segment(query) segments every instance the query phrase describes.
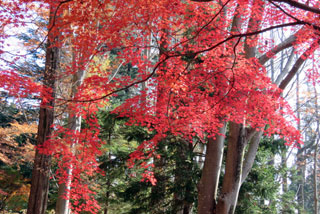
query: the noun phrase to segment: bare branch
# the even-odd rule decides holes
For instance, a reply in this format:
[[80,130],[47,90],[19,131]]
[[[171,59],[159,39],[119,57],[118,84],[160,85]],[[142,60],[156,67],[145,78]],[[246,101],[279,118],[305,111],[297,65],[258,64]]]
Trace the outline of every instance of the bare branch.
[[303,63],[311,54],[313,49],[314,49],[317,47],[319,47],[320,42],[320,38],[319,40],[314,41],[311,45],[299,58],[295,63],[294,65],[288,74],[282,82],[280,83],[279,88],[281,89],[285,89],[286,87],[287,86],[298,71]]
[[295,50],[296,49],[292,48],[290,55],[288,59],[284,68],[283,69],[279,69],[282,70],[279,72],[281,72],[277,78],[274,82],[275,84],[279,85],[283,79],[285,75],[287,75],[289,71],[289,69],[293,60],[295,53],[294,55]]
[[295,1],[291,0],[272,0],[269,2],[283,2],[290,5],[290,6],[301,9],[307,11],[309,11],[315,13],[320,14],[320,9],[315,7],[309,6],[305,4]]
[[296,34],[294,34],[289,37],[281,43],[275,47],[271,49],[272,50],[267,53],[266,53],[260,57],[259,58],[259,63],[262,65],[264,65],[270,58],[283,50],[287,48],[292,47],[297,38],[296,39]]

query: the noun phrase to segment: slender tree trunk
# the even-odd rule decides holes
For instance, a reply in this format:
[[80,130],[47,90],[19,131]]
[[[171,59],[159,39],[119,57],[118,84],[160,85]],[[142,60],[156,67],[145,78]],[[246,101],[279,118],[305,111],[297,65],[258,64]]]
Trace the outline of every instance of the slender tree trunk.
[[317,177],[318,173],[317,175],[317,166],[318,150],[318,141],[319,141],[318,139],[315,147],[314,156],[314,175],[313,179],[314,187],[314,214],[318,214],[318,198]]
[[[305,167],[304,163],[305,159],[305,149],[301,148],[303,149],[298,150],[297,156],[298,160],[297,159],[299,167],[300,166],[298,170],[299,179],[298,184],[299,184],[299,188],[297,197],[297,201],[299,205],[298,213],[302,213],[304,209],[305,205],[304,204],[304,189],[305,183],[304,179],[305,175]],[[298,123],[298,128],[299,132],[301,130],[300,117],[300,91],[299,82],[300,84],[299,77],[299,73],[297,73],[296,76],[296,104]]]
[[[109,169],[109,166],[106,172],[106,188],[107,190],[105,196],[106,196],[105,203],[104,214],[108,214],[109,208],[110,192],[111,184],[111,180],[109,176],[110,173],[108,169]],[[112,129],[113,128],[109,129],[107,144],[110,145],[111,145]],[[109,150],[108,155],[108,161],[112,160],[111,159],[111,153]],[[115,125],[114,123],[113,125]]]
[[[286,194],[288,191],[288,176],[286,168],[287,168],[287,159],[286,155],[287,155],[286,149],[285,149],[281,151],[281,167],[285,170],[282,176],[282,194]],[[282,204],[282,213],[287,213],[289,209],[288,201],[284,200]]]
[[[53,123],[54,118],[55,76],[59,64],[60,52],[59,48],[55,47],[55,42],[58,38],[53,36],[51,30],[51,34],[49,31],[46,53],[45,71],[44,72],[43,82],[45,86],[51,89],[50,95],[52,99],[45,103],[43,99],[40,108],[39,123],[38,127],[37,140],[37,146],[41,146],[47,140],[50,135],[52,130],[51,127]],[[27,214],[44,214],[46,210],[47,204],[48,195],[49,187],[49,173],[51,165],[51,156],[42,154],[36,149],[33,172],[32,173],[31,187],[29,199],[28,204]],[[51,6],[50,11],[50,19],[49,23],[52,23],[55,8]]]
[[[163,168],[165,167],[166,163],[166,159],[162,156],[159,157],[161,158],[155,158],[154,161],[154,177],[155,177],[157,181],[157,185],[153,185],[151,191],[151,197],[150,204],[153,209],[154,214],[155,213],[163,213],[165,212],[165,208],[163,206],[165,197],[166,187],[166,176],[163,172]],[[162,114],[161,110],[162,106],[161,102],[163,91],[165,87],[165,83],[163,82],[158,82],[156,87],[157,99],[156,97],[155,112],[158,117]],[[160,40],[159,57],[160,58],[166,51],[167,40],[166,40],[165,36],[161,36]],[[162,139],[161,142],[158,142],[158,148],[163,147],[165,143],[166,139]],[[164,63],[160,68],[161,72],[165,72],[166,70],[166,64]],[[166,29],[162,29],[162,31],[164,35],[168,34],[168,31]],[[166,150],[166,148],[162,149]]]
[[[72,174],[72,165],[66,169],[67,176],[68,175],[66,180],[62,182],[60,181],[58,192],[58,196],[56,204],[56,214],[68,214],[70,213],[69,202],[69,194],[71,186]],[[73,75],[70,98],[74,98],[76,94],[80,85],[81,85],[84,79],[86,72],[82,69],[77,71],[77,73]],[[68,122],[67,122],[69,130],[73,132],[74,133],[80,132],[81,130],[81,116],[77,115],[73,115],[76,113],[69,110],[69,115]],[[73,143],[69,146],[73,154],[74,152],[74,147],[77,142],[77,139],[74,139]],[[73,62],[75,62],[75,54],[76,56],[75,50],[73,50]],[[73,69],[77,69],[79,68],[75,68]]]
[[[105,203],[104,214],[108,214],[109,206],[110,191],[108,190],[106,194],[106,199]],[[110,182],[107,181],[106,186],[107,184],[107,188],[110,188]]]
[[70,190],[71,181],[70,178],[72,174],[72,169],[67,169],[67,171],[68,179],[63,183],[59,184],[57,201],[56,204],[56,214],[68,214],[70,213],[69,204],[69,198],[68,200],[69,195],[68,194]]
[[315,101],[316,115],[317,124],[316,129],[316,142],[314,154],[314,175],[313,179],[314,187],[314,214],[318,214],[318,193],[317,176],[318,176],[317,167],[318,161],[317,163],[318,155],[319,137],[320,132],[319,131],[319,118],[318,113],[319,115],[318,108],[318,95],[316,87],[314,86]]
[[219,129],[219,134],[216,135],[215,139],[211,138],[208,139],[207,147],[206,151],[205,160],[200,181],[198,187],[198,214],[212,214],[215,208],[215,202],[217,198],[218,185],[219,181],[220,174],[223,155],[224,142],[225,138],[226,126],[226,122],[222,125],[224,126]]
[[[69,202],[69,193],[71,188],[72,176],[72,165],[66,169],[67,179],[61,183],[59,185],[58,192],[58,196],[56,204],[56,214],[68,214],[70,213]],[[70,125],[70,130],[75,131],[80,131],[81,125],[81,117],[79,116],[71,116],[68,121]],[[71,146],[71,150],[73,150],[73,148],[76,142],[74,142]]]
[[[106,199],[105,200],[105,205],[104,212],[102,213],[107,214],[108,214],[109,208],[110,195],[111,181],[109,178],[110,177],[107,177],[106,186],[107,191],[105,195]],[[111,159],[111,154],[109,152],[108,158],[110,162]],[[107,175],[109,174],[108,172]]]

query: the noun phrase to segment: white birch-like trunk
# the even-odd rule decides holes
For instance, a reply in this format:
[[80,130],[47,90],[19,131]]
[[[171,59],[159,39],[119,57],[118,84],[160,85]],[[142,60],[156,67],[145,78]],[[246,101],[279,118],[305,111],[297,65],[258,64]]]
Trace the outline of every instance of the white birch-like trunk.
[[[56,203],[56,214],[68,214],[70,213],[70,209],[69,204],[70,203],[68,194],[70,191],[72,176],[72,164],[66,171],[67,175],[67,179],[61,183],[59,185],[57,202]],[[75,114],[69,110],[68,122],[68,126],[69,130],[75,133],[80,132],[81,130],[81,116]],[[83,70],[79,70],[73,77],[71,89],[71,93],[70,97],[73,98],[76,94],[78,90],[78,88],[82,83],[86,74],[87,73]],[[77,143],[77,139],[74,139],[73,143],[70,146],[70,150],[73,152],[75,144]],[[74,59],[74,54],[73,56],[73,61]]]

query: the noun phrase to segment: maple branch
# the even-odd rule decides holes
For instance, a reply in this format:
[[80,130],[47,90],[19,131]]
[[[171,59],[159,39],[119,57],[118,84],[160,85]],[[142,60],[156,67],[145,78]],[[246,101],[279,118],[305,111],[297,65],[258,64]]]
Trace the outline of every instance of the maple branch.
[[96,98],[85,100],[65,100],[63,101],[70,102],[92,102],[104,99],[110,96],[119,92],[130,88],[136,85],[146,81],[150,79],[156,72],[160,65],[169,59],[169,58],[176,57],[186,56],[194,58],[198,55],[212,50],[218,47],[226,42],[235,38],[239,38],[240,39],[247,36],[251,36],[263,33],[274,29],[298,25],[305,25],[306,23],[302,21],[295,21],[297,22],[292,22],[278,25],[269,27],[261,30],[240,34],[234,34],[227,38],[208,48],[192,53],[176,53],[172,54],[168,53],[169,52],[164,53],[165,57],[164,59],[158,62],[151,73],[145,78],[141,80],[132,83],[124,87],[115,90],[103,96]]
[[271,49],[268,53],[266,53],[260,57],[259,56],[259,60],[258,58],[260,64],[263,65],[273,56],[280,52],[281,51],[290,47],[292,47],[297,38],[296,35],[297,34],[294,34],[289,37],[281,43],[275,47]]
[[24,54],[26,55],[24,56],[33,54],[42,46],[43,46],[48,37],[49,34],[55,25],[57,13],[59,8],[64,4],[70,2],[74,0],[66,0],[64,1],[59,2],[59,4],[58,4],[56,9],[55,9],[53,17],[52,26],[48,27],[48,31],[46,35],[45,35],[43,39],[35,49],[26,54]]
[[167,113],[166,111],[168,123],[171,128],[170,115],[168,114],[170,114],[169,110],[171,98],[171,96],[173,92],[172,93],[172,88],[180,78],[182,76],[182,72],[183,74],[190,66],[192,62],[192,61],[193,60],[189,61],[184,70],[180,73],[173,86],[171,86],[168,96],[167,109]]
[[60,7],[64,4],[73,1],[71,0],[67,0],[59,2],[59,4],[57,6],[56,10],[54,12],[53,17],[52,26],[49,28],[48,33],[52,30],[55,25],[57,14],[58,11]]
[[112,76],[107,83],[108,84],[111,82],[118,73],[124,62],[121,62],[114,74]]
[[295,20],[298,21],[299,19],[290,14],[281,7],[273,2],[271,0],[270,3],[280,10],[285,14]]
[[87,102],[92,102],[104,99],[110,96],[119,92],[130,88],[136,85],[144,82],[148,80],[154,75],[156,71],[159,67],[159,66],[170,58],[170,57],[166,55],[166,57],[162,60],[158,62],[152,71],[147,77],[143,79],[132,83],[126,86],[115,90],[103,96],[96,98],[94,98],[86,100],[76,100],[72,99],[66,100],[63,101],[70,102],[78,102],[82,103]]
[[233,88],[234,90],[235,79],[234,66],[235,68],[237,58],[236,49],[239,43],[240,43],[241,37],[239,37],[236,43],[233,48],[234,56],[233,62],[231,67],[230,69],[232,72],[232,80],[230,80],[226,77],[225,77],[230,84],[230,86],[227,92],[213,105],[207,109],[203,110],[203,112],[201,113],[203,113],[207,112],[215,107],[215,105],[219,104],[226,96],[230,93]]
[[292,26],[301,25],[306,25],[306,23],[302,21],[295,21],[297,22],[292,22],[278,25],[272,26],[264,29],[251,32],[238,34],[234,34],[227,38],[223,40],[208,48],[192,53],[178,53],[170,55],[168,56],[170,57],[187,56],[191,56],[196,57],[198,54],[203,53],[210,51],[231,40],[235,38],[239,38],[256,35],[269,31],[274,29]]
[[[302,21],[303,20],[298,19],[298,18],[292,15],[286,11],[280,6],[271,1],[269,2],[281,11],[286,15],[293,19],[297,21],[300,21],[298,20]],[[307,21],[303,21],[303,22],[304,22],[308,25],[312,26],[314,29],[319,30],[319,26],[316,25],[312,23]]]
[[280,83],[279,88],[283,90],[284,90],[298,71],[301,66],[306,59],[311,55],[312,51],[320,45],[320,39],[314,41],[311,45],[299,58],[295,63],[294,65],[284,80]]
[[219,11],[214,15],[215,16],[211,18],[210,21],[209,21],[198,30],[196,31],[195,35],[190,38],[175,45],[173,48],[178,47],[178,46],[194,39],[200,34],[202,30],[203,30],[215,20],[221,13],[226,6],[231,0],[227,0],[225,4],[223,4]]
[[287,75],[292,62],[295,55],[295,48],[292,48],[290,55],[288,58],[288,59],[284,68],[279,70],[281,70],[281,72],[280,73],[274,82],[275,84],[279,85],[283,79],[283,77]]
[[291,0],[269,0],[269,2],[283,2],[290,5],[290,6],[301,9],[307,11],[315,13],[320,14],[320,9],[315,7],[309,6],[305,4],[295,1]]
[[[307,11],[315,13],[320,14],[320,9],[315,7],[309,6],[305,4],[295,1],[291,0],[269,0],[270,3],[275,2],[282,2],[288,4],[293,7],[301,9]],[[191,0],[189,1],[198,2],[210,2],[215,0]]]

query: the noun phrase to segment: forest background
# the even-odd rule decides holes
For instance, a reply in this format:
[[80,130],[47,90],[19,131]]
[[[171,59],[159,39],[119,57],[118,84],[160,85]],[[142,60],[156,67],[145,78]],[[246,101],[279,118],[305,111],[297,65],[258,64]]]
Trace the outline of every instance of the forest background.
[[319,117],[318,108],[320,13],[319,1],[304,1],[280,0],[256,1],[164,0],[156,2],[135,0],[119,1],[90,0],[86,1],[68,0],[62,1],[0,0],[0,43],[1,87],[0,206],[1,212],[54,213],[172,213],[176,214],[249,213],[318,213],[318,171]]

